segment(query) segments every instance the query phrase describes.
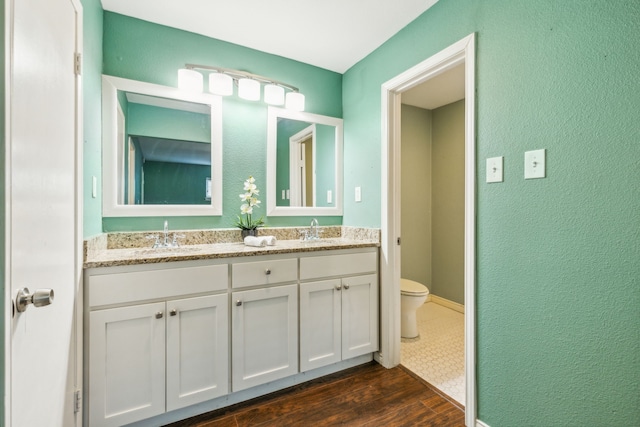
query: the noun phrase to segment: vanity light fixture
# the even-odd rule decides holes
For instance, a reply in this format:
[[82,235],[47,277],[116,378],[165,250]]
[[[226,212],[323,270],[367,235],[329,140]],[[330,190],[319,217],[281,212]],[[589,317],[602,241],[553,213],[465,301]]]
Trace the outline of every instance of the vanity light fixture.
[[203,92],[203,75],[195,70],[186,68],[178,70],[178,85],[180,89],[191,92]]
[[273,84],[268,84],[264,86],[264,100],[267,104],[279,106],[284,104],[285,100],[285,92],[283,87]]
[[223,73],[218,72],[214,72],[209,74],[209,91],[214,94],[222,96],[228,96],[233,94],[233,79],[230,75]]
[[261,84],[264,84],[264,102],[273,105],[281,105],[285,104],[285,108],[297,111],[304,111],[305,105],[305,96],[300,93],[298,88],[285,83],[261,76],[238,70],[203,65],[185,64],[185,68],[178,70],[178,88],[193,92],[203,92],[203,72],[211,72],[208,76],[208,91],[214,94],[222,96],[228,96],[233,94],[233,87],[234,83],[238,85],[238,96],[246,100],[257,101],[261,99]]
[[305,99],[304,95],[303,95],[298,92],[290,92],[286,94],[286,108],[291,110],[298,111],[304,111],[305,105]]
[[260,83],[256,80],[249,78],[240,78],[238,81],[238,96],[243,99],[252,101],[256,101],[260,100]]

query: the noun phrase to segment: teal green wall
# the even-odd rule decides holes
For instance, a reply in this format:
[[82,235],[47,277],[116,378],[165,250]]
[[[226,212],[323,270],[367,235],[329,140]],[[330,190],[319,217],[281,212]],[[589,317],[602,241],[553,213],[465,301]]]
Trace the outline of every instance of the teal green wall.
[[191,112],[133,103],[129,103],[126,115],[127,119],[127,132],[129,135],[144,136],[149,136],[170,139],[198,142],[211,142],[211,123],[210,116],[205,114]]
[[[491,426],[637,426],[640,419],[640,233],[640,127],[637,120],[640,109],[640,3],[636,0],[602,1],[442,0],[343,75],[343,102],[345,126],[345,192],[350,195],[355,185],[362,185],[362,204],[345,198],[345,225],[380,226],[381,84],[475,31],[476,35],[477,205],[477,328],[478,418]],[[523,180],[524,151],[547,148],[547,179]],[[486,157],[504,156],[504,183],[488,185],[484,181]]]
[[[101,129],[101,92],[103,25],[103,11],[99,0],[82,0],[83,12],[83,70],[82,74],[83,90],[83,195],[84,202],[83,211],[83,236],[87,238],[102,233],[101,177],[101,142],[102,138]],[[98,181],[98,197],[92,199],[92,179],[94,175]]]
[[145,204],[166,204],[170,202],[172,204],[205,204],[210,203],[205,199],[206,193],[206,178],[211,177],[211,170],[210,166],[179,163],[148,161],[144,165],[144,190]]
[[279,196],[276,200],[276,206],[290,206],[290,199],[283,200],[281,196],[283,190],[290,189],[290,145],[289,138],[309,126],[309,123],[297,120],[284,119],[278,120],[276,132],[277,139],[276,143],[277,147],[276,166],[276,194]]
[[[104,12],[103,67],[104,74],[177,87],[177,70],[187,63],[204,64],[242,70],[287,82],[299,88],[306,97],[306,111],[342,118],[342,75],[302,63],[198,35],[158,25],[109,12]],[[261,200],[266,206],[266,147],[267,105],[261,102],[254,103],[241,100],[235,96],[223,98],[223,215],[219,217],[170,217],[171,228],[201,228],[232,227],[241,205],[238,195],[242,190],[244,180],[250,175],[254,176],[261,191]],[[164,218],[103,218],[102,225],[103,231],[128,230],[160,229]],[[267,217],[267,225],[307,225],[311,217]],[[324,217],[319,220],[324,225],[341,223],[342,217]],[[101,170],[99,166],[91,170]]]

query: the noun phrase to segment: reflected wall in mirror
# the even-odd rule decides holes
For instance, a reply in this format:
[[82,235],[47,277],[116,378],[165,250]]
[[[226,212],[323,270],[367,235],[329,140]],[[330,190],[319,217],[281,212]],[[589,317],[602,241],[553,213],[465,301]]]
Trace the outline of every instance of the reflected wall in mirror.
[[189,94],[172,88],[103,75],[103,216],[161,216],[222,215],[222,131],[221,102],[219,97],[206,94]]
[[268,188],[267,201],[268,215],[274,216],[293,215],[327,215],[337,216],[342,215],[342,119],[269,107],[268,120],[268,155],[267,170]]

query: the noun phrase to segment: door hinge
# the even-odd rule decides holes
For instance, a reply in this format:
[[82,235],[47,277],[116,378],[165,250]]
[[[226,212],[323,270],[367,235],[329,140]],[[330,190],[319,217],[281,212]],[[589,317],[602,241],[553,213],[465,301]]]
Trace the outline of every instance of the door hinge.
[[74,400],[73,398],[74,404],[74,413],[79,413],[81,409],[82,394],[81,390],[76,390],[74,393]]
[[401,239],[399,236],[397,239],[397,245],[401,245]]
[[81,54],[76,52],[74,55],[74,66],[75,74],[77,75],[81,75],[82,71],[82,56]]

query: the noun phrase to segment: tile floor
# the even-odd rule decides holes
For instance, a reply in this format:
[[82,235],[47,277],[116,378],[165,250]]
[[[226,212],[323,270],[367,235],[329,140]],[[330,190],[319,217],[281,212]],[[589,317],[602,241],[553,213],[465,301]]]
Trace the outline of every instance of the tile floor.
[[420,332],[419,337],[411,339],[401,338],[401,364],[414,373],[463,405],[465,404],[464,353],[464,314],[432,302],[426,302],[417,312],[418,328]]

